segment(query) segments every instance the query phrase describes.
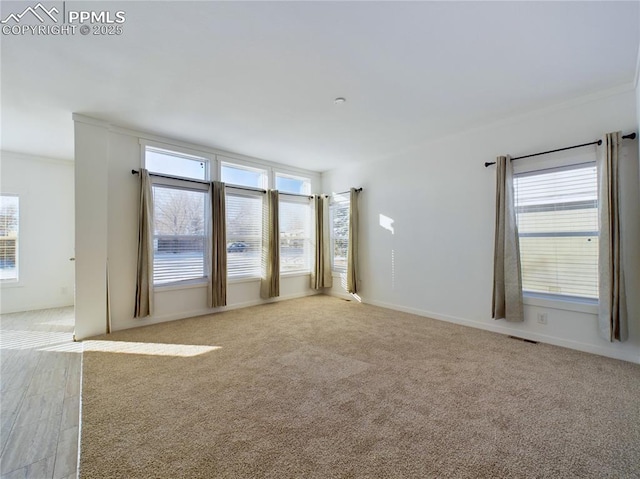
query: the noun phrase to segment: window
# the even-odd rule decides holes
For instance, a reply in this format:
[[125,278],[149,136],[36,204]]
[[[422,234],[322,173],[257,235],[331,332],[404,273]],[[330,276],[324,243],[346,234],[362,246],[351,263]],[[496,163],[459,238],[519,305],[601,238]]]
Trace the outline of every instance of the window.
[[[154,238],[154,258],[153,265],[155,285],[165,285],[178,282],[204,280],[208,277],[207,246],[208,214],[209,197],[208,193],[209,163],[207,159],[183,153],[145,146],[145,166],[150,172],[179,178],[165,178],[152,175]],[[200,181],[184,180],[180,178],[187,178]]]
[[527,292],[593,299],[598,299],[598,223],[597,176],[595,164],[589,163],[567,167],[549,169],[516,175],[514,181],[517,223],[519,231],[523,288]]
[[206,208],[208,196],[208,191],[178,188],[157,184],[153,186],[154,212],[154,284],[163,284],[173,282],[206,278],[208,269],[205,267],[207,219]]
[[202,180],[206,180],[209,178],[208,165],[208,160],[203,158],[182,153],[162,149],[154,147],[146,146],[145,151],[145,168],[151,172],[178,177]]
[[281,273],[310,272],[310,262],[311,208],[310,203],[308,198],[304,198],[288,197],[281,195],[279,199],[280,252],[280,269]]
[[18,281],[18,242],[19,220],[19,198],[15,195],[0,195],[0,281]]
[[350,204],[349,195],[337,195],[332,197],[330,207],[330,221],[331,229],[330,234],[331,248],[331,264],[333,272],[346,272],[347,264],[348,245],[349,233],[349,210]]
[[222,162],[221,167],[221,181],[227,184],[232,185],[243,186],[260,189],[267,189],[267,174],[266,170],[239,165]]
[[254,193],[248,191],[236,190],[231,187],[226,187],[226,196],[227,264],[228,278],[261,277],[262,223],[263,194],[259,192]]
[[276,176],[276,189],[280,192],[292,193],[296,194],[309,195],[311,190],[310,178],[299,177],[285,174],[277,173]]
[[261,278],[263,211],[263,191],[248,191],[241,188],[236,188],[232,186],[253,188],[257,190],[265,190],[268,185],[267,171],[263,169],[225,162],[221,162],[221,179],[226,185],[227,268],[228,279],[253,278]]

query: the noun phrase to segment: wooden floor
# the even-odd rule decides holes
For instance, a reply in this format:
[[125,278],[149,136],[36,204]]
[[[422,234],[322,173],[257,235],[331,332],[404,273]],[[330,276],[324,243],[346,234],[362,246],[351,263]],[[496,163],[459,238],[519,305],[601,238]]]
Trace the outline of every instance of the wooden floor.
[[82,344],[73,342],[74,311],[73,307],[0,315],[0,422],[0,479],[30,478],[39,479],[77,478],[77,462],[78,450]]

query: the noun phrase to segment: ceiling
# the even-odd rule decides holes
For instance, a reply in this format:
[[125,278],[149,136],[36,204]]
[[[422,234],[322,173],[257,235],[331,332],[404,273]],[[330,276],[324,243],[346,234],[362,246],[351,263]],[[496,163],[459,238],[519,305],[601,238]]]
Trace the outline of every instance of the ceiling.
[[[66,2],[65,9],[125,11],[122,36],[64,36],[1,35],[2,149],[61,159],[73,159],[73,112],[186,141],[321,172],[349,162],[376,160],[466,128],[634,82],[638,57],[640,14],[637,2],[171,2]],[[35,3],[0,3],[2,19]],[[346,97],[343,105],[334,105],[334,97]],[[63,7],[62,2],[42,2],[46,6]]]

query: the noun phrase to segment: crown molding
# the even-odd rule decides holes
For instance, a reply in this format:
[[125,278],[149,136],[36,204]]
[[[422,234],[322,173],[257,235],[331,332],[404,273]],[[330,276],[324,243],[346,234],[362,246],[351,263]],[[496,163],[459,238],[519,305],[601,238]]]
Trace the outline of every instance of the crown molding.
[[22,161],[35,161],[68,166],[73,166],[74,162],[72,159],[67,159],[53,158],[16,152],[7,150],[0,150],[0,157],[3,159],[14,159]]

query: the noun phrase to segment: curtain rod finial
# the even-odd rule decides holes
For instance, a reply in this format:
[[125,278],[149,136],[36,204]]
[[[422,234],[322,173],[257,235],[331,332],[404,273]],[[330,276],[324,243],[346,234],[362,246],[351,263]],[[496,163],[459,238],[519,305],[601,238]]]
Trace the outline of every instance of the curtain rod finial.
[[492,165],[496,163],[494,162],[485,162],[484,166],[487,167],[491,166]]

